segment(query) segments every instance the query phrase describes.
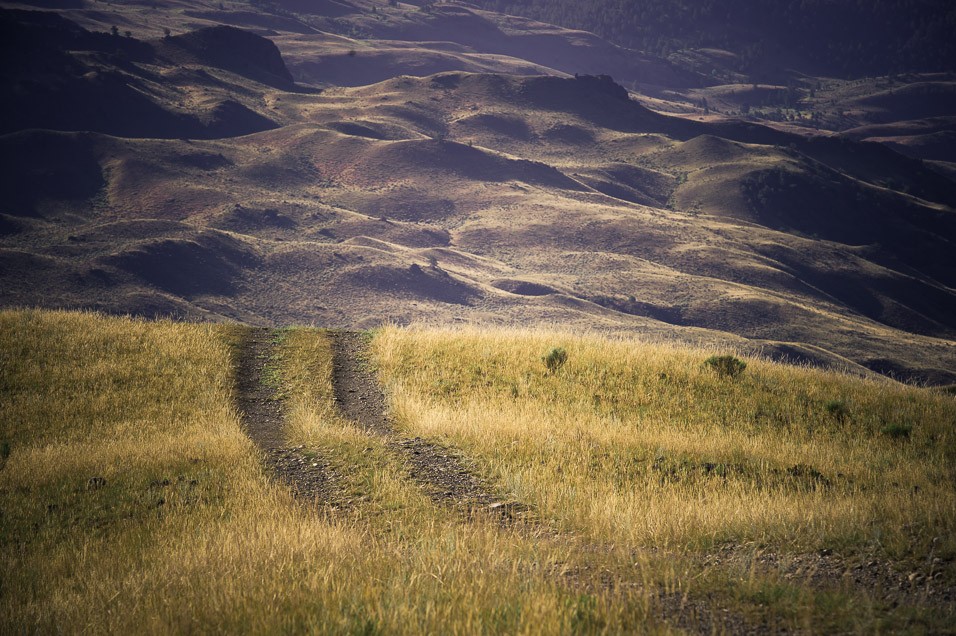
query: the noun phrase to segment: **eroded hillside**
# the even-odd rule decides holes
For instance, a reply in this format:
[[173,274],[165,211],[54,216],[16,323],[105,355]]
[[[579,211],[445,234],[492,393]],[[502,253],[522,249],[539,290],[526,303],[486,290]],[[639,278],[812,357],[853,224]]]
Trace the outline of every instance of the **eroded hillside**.
[[[668,92],[693,97],[703,89],[695,72],[652,57],[634,57],[592,35],[454,5],[390,7],[366,2],[260,8],[234,2],[215,9],[186,1],[153,5],[114,5],[110,12],[81,2],[61,15],[3,12],[7,50],[26,56],[29,66],[4,65],[3,83],[14,89],[0,149],[5,175],[0,222],[1,302],[269,324],[293,322],[366,327],[387,322],[557,323],[722,344],[779,357],[938,383],[956,381],[956,270],[954,256],[956,188],[946,162],[910,158],[874,141],[905,132],[945,136],[946,127],[859,128],[842,137],[807,137],[796,124],[767,126],[722,115],[672,117],[648,108]],[[602,72],[648,82],[641,96],[630,92]],[[118,34],[93,33],[117,23]],[[940,116],[926,109],[906,116]]]

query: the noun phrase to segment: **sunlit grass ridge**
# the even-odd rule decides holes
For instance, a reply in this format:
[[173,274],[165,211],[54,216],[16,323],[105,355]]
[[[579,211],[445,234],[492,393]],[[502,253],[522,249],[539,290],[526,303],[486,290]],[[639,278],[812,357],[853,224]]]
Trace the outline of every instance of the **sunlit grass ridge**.
[[[796,556],[825,547],[850,559],[875,557],[908,567],[941,559],[945,569],[954,557],[953,433],[956,399],[914,388],[750,360],[737,378],[720,377],[703,362],[715,352],[550,331],[415,330],[389,327],[371,335],[372,360],[385,383],[398,433],[376,434],[340,417],[333,400],[332,351],[327,332],[311,329],[276,330],[264,381],[282,397],[286,437],[326,467],[329,499],[314,505],[296,500],[267,473],[237,418],[234,370],[246,327],[152,322],[67,312],[0,311],[0,441],[9,452],[0,471],[0,632],[242,633],[625,633],[667,631],[676,623],[699,629],[761,622],[815,632],[932,630],[951,623],[951,606],[886,604],[876,591],[830,581],[821,586],[748,565],[761,553]],[[414,435],[439,441],[484,474],[490,489],[532,506],[530,518],[510,524],[483,510],[466,511],[433,499],[398,447],[399,438]],[[728,546],[748,559],[715,566],[709,558]],[[564,362],[549,369],[545,360],[554,348],[566,351]]]
[[[388,327],[374,339],[378,364],[393,396],[394,413],[407,430],[461,446],[480,459],[487,473],[565,528],[608,541],[626,541],[636,546],[703,547],[724,542],[767,544],[783,550],[837,549],[915,557],[954,552],[954,400],[903,385],[753,360],[737,378],[721,376],[703,362],[715,352],[641,342],[545,331],[413,330]],[[567,363],[550,373],[541,358],[555,346],[567,349]],[[905,440],[885,433],[895,424],[912,428]]]

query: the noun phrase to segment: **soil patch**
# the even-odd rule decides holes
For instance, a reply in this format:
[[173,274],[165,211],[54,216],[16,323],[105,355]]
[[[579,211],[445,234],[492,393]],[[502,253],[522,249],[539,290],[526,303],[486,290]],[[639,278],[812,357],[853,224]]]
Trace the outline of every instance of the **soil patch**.
[[250,328],[242,344],[238,359],[236,383],[237,402],[244,430],[260,450],[267,469],[282,483],[289,487],[296,498],[311,502],[328,502],[330,493],[330,486],[325,466],[321,459],[305,451],[303,446],[289,446],[283,432],[283,402],[271,381],[271,370],[275,346],[272,331],[264,328]]
[[848,559],[828,549],[813,553],[787,555],[767,552],[752,557],[740,546],[729,544],[705,559],[705,564],[711,566],[732,566],[742,570],[771,571],[780,572],[785,579],[821,589],[846,586],[852,589],[866,589],[889,605],[921,605],[951,607],[956,603],[956,587],[948,573],[952,572],[952,559],[935,557],[922,564],[907,564],[877,557]]

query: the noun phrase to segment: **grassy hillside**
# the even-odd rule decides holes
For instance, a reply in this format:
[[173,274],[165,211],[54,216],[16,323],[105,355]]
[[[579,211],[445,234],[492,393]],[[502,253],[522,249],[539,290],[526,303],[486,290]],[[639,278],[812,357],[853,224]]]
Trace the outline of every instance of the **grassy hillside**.
[[[526,513],[511,520],[441,504],[418,482],[394,440],[373,434],[338,415],[333,398],[331,348],[327,333],[309,328],[273,331],[274,352],[261,379],[277,388],[288,438],[325,466],[332,489],[327,501],[313,507],[296,501],[266,474],[235,413],[233,368],[245,327],[157,323],[63,312],[7,311],[0,314],[0,439],[4,448],[0,479],[0,631],[204,631],[388,633],[566,633],[741,630],[779,625],[812,631],[941,630],[954,619],[954,473],[956,401],[942,393],[750,360],[739,377],[721,377],[703,362],[711,352],[547,331],[423,331],[388,328],[372,335],[372,359],[385,385],[400,440],[420,436],[438,443]],[[565,348],[567,362],[549,372],[541,357],[554,347]]]
[[[517,495],[563,525],[608,540],[649,547],[712,547],[726,541],[760,544],[789,551],[830,549],[883,550],[893,556],[922,558],[931,551],[952,553],[956,545],[952,532],[954,436],[952,399],[882,381],[867,381],[753,360],[738,377],[723,376],[705,364],[708,352],[553,332],[412,331],[389,328],[374,340],[399,420],[414,433],[441,438],[482,458],[483,466]],[[567,363],[550,373],[540,356],[558,344],[567,351]]]
[[292,333],[282,348],[281,374],[289,390],[289,433],[342,467],[340,508],[312,509],[297,504],[263,474],[250,441],[242,435],[231,401],[231,347],[237,340],[238,328],[107,319],[88,314],[5,312],[0,316],[4,465],[0,471],[2,588],[0,631],[163,633],[171,631],[397,633],[444,633],[566,631],[593,621],[620,627],[647,617],[646,591],[634,590],[591,596],[566,587],[551,573],[565,564],[604,563],[607,557],[579,557],[569,541],[499,528],[489,520],[460,518],[451,511],[435,507],[408,479],[403,467],[371,436],[329,412],[327,348],[318,332]]

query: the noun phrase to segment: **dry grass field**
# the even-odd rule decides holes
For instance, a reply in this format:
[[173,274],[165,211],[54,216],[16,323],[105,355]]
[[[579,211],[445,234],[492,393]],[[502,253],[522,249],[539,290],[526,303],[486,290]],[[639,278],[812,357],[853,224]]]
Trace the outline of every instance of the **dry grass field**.
[[[954,554],[956,495],[952,489],[954,441],[953,399],[883,381],[871,381],[751,360],[739,378],[724,377],[703,364],[710,352],[555,332],[409,331],[388,327],[374,340],[380,366],[392,393],[396,418],[415,434],[446,439],[483,459],[483,466],[521,500],[531,502],[546,516],[597,539],[648,547],[700,546],[706,548],[730,541],[792,551],[883,549],[893,556],[924,560],[932,553]],[[552,346],[566,347],[568,362],[550,374],[540,359]]]
[[[289,439],[322,464],[332,487],[326,500],[307,505],[269,477],[238,421],[233,370],[245,327],[139,321],[81,313],[8,311],[0,314],[0,369],[3,464],[0,473],[2,588],[0,630],[7,632],[235,632],[315,631],[343,633],[568,633],[773,631],[782,627],[808,632],[945,631],[953,620],[956,501],[953,479],[955,401],[943,393],[749,359],[737,377],[722,376],[703,362],[715,352],[558,331],[420,330],[389,327],[372,334],[369,360],[384,384],[397,438],[384,437],[340,416],[334,400],[331,344],[326,332],[312,329],[277,329],[261,381],[275,387]],[[438,501],[414,476],[394,440],[419,437],[439,445],[523,513],[508,519]],[[550,371],[541,356],[563,347],[567,361]]]

